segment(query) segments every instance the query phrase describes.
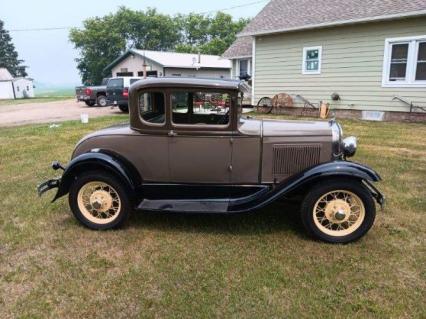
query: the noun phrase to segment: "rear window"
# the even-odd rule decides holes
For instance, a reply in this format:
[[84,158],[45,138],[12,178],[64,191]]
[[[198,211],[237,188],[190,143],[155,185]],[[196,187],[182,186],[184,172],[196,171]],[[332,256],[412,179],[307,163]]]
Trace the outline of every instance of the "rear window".
[[119,87],[123,87],[123,79],[119,78],[115,79],[110,79],[108,82],[107,86],[110,87],[115,88]]
[[141,79],[130,79],[130,85],[140,80]]

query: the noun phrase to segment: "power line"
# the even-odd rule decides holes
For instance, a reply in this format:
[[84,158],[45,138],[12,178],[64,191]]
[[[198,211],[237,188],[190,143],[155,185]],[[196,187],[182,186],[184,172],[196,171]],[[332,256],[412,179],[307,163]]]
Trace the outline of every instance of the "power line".
[[261,3],[263,3],[270,0],[259,0],[261,1],[257,1],[241,5],[238,5],[226,8],[214,10],[212,10],[198,13],[203,15],[205,14],[208,14],[221,11],[226,11],[235,9],[249,6]]
[[17,29],[13,29],[8,31],[11,32],[25,32],[40,31],[44,31],[61,30],[65,30],[70,29],[75,27],[47,27],[45,28],[33,28]]
[[[76,27],[68,26],[64,26],[62,27],[53,27],[35,28],[31,28],[15,29],[7,30],[10,32],[36,32],[49,31],[64,30],[68,30]],[[270,0],[259,0],[261,1],[256,1],[249,3],[241,5],[238,5],[221,9],[212,10],[203,12],[199,12],[198,14],[205,15],[221,11],[226,11],[244,7],[252,6],[253,5],[263,3]]]

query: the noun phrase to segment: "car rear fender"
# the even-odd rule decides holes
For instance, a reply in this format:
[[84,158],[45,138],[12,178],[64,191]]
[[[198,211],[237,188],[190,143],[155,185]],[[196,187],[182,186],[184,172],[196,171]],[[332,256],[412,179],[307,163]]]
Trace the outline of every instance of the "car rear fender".
[[67,165],[59,183],[57,193],[52,202],[67,194],[73,181],[77,178],[78,175],[84,172],[96,170],[106,171],[111,173],[120,178],[131,192],[135,192],[138,187],[142,184],[142,179],[139,173],[131,163],[123,157],[111,151],[105,150],[97,149],[90,152],[82,154],[76,157]]

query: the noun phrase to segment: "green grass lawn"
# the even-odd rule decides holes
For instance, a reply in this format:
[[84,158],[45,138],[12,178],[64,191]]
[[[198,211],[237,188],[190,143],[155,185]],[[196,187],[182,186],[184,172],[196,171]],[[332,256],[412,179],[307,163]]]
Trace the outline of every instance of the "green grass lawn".
[[386,211],[378,211],[376,223],[369,233],[358,242],[344,246],[320,243],[306,237],[298,219],[297,209],[278,204],[249,215],[227,216],[180,215],[134,213],[124,229],[104,232],[91,231],[79,225],[70,212],[66,197],[50,205],[53,192],[39,200],[34,188],[38,182],[55,175],[48,165],[53,160],[68,161],[75,144],[85,133],[125,120],[125,116],[92,119],[89,125],[83,125],[77,122],[65,122],[60,128],[50,129],[45,125],[0,129],[0,318],[133,318],[353,318],[421,318],[426,316],[426,238],[425,234],[426,202],[426,124],[371,123],[358,121],[342,121],[345,134],[359,136],[359,150],[354,160],[370,165],[380,172],[384,180],[378,187],[388,196]]

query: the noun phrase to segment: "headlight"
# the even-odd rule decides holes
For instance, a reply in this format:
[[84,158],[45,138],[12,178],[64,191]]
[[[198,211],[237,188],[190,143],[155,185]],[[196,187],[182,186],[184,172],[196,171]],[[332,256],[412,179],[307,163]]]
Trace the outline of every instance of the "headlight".
[[351,136],[344,139],[343,138],[342,144],[343,152],[345,157],[351,157],[355,155],[357,148],[357,141],[356,137]]
[[342,139],[343,133],[341,126],[336,121],[332,120],[330,122],[332,133],[332,151],[335,158],[340,158],[342,154],[341,146],[342,142],[341,137]]

